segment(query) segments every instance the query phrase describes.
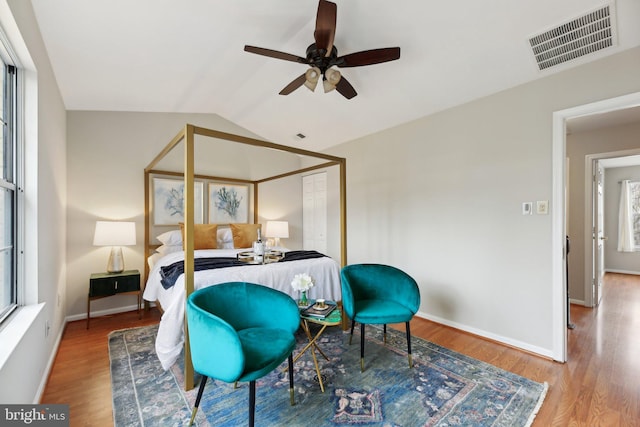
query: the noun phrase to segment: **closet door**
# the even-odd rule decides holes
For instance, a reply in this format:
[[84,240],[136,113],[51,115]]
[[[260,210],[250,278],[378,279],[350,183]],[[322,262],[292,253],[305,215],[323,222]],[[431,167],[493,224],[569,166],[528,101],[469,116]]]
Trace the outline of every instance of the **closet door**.
[[327,250],[327,241],[326,237],[327,233],[327,174],[324,172],[303,177],[303,249],[308,250],[315,250],[325,254]]

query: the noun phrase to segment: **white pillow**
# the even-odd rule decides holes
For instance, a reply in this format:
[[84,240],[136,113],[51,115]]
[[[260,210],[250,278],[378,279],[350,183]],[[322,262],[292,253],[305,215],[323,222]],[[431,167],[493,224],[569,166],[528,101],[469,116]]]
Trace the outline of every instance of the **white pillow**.
[[218,247],[219,247],[223,246],[223,244],[228,243],[233,243],[233,236],[232,232],[230,228],[218,228],[217,233],[217,239]]
[[181,251],[183,251],[182,243],[178,245],[163,245],[156,248],[156,252],[157,252],[162,255],[166,255],[170,253]]
[[[157,238],[163,245],[170,246],[179,246],[182,251],[182,235],[180,230],[173,230],[161,234]],[[232,232],[230,228],[219,228],[217,231],[217,244],[218,248],[231,249],[233,248],[233,236]]]
[[182,236],[180,230],[173,230],[161,234],[157,238],[163,245],[167,245],[172,246],[182,245]]

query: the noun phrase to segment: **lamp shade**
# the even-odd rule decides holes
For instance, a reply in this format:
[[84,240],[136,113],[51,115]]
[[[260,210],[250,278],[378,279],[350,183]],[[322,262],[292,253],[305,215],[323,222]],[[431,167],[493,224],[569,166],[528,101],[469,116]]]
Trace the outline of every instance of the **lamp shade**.
[[289,229],[287,221],[267,221],[266,225],[266,229],[265,231],[266,237],[281,238],[289,238]]
[[304,84],[307,88],[313,92],[314,91],[320,77],[321,73],[320,69],[316,67],[312,67],[306,71],[305,76],[306,80],[305,80]]
[[324,92],[326,93],[331,91],[335,89],[337,85],[341,78],[341,73],[334,69],[330,68],[325,71],[325,78],[323,81]]
[[124,261],[121,246],[136,245],[136,233],[135,222],[103,221],[97,221],[95,229],[93,246],[112,246],[107,266],[107,272],[112,273],[119,273],[124,271]]
[[136,244],[136,233],[135,222],[103,221],[97,221],[96,224],[93,243],[94,246],[127,246]]

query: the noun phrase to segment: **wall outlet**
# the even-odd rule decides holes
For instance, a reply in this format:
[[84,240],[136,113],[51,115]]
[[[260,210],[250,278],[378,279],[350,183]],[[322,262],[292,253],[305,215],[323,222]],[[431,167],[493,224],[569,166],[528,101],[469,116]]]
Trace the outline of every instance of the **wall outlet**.
[[533,203],[531,202],[523,202],[522,205],[522,215],[532,215],[533,212],[532,207]]
[[548,214],[548,201],[544,200],[546,201],[537,201],[536,206],[537,210],[537,214],[541,214],[544,215]]

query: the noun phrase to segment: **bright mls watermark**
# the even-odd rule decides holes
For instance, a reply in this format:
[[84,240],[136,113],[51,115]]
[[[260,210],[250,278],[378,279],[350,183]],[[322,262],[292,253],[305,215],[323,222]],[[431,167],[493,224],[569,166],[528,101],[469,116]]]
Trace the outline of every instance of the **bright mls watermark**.
[[4,427],[30,425],[28,426],[55,427],[69,427],[69,405],[63,404],[46,404],[34,405],[12,404],[0,404],[0,425]]

